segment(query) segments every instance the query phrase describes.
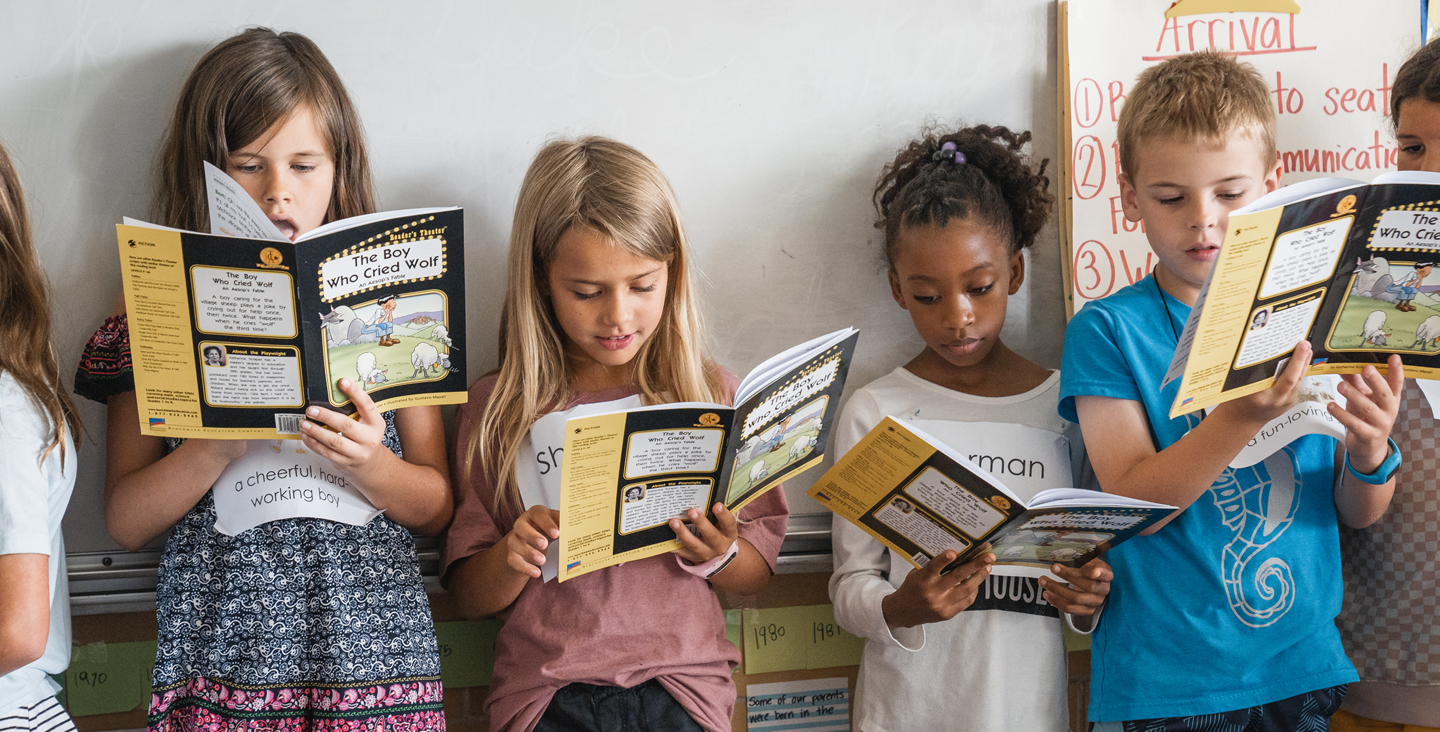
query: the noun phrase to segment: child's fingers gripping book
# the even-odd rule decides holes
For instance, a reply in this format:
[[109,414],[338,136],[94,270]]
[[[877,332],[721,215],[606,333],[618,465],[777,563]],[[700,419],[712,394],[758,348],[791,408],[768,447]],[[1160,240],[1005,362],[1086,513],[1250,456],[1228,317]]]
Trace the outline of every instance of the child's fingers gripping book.
[[232,439],[297,438],[305,410],[310,404],[353,413],[356,408],[337,385],[342,376],[362,386],[381,409],[427,404],[463,403],[467,393],[464,357],[463,211],[457,208],[413,209],[360,216],[320,226],[291,243],[233,180],[207,162],[212,234],[183,231],[128,220],[117,229],[141,430],[146,435]]
[[758,365],[741,383],[734,396],[735,407],[701,403],[666,404],[568,419],[561,472],[559,578],[563,581],[600,568],[673,550],[679,544],[668,522],[695,507],[713,521],[711,506],[720,501],[733,513],[784,480],[818,463],[822,458],[858,336],[856,329],[848,328],[796,346]]
[[1269,388],[1302,339],[1314,345],[1309,374],[1359,373],[1367,363],[1383,368],[1389,355],[1400,354],[1409,378],[1440,378],[1440,273],[1433,272],[1440,255],[1440,173],[1406,172],[1381,175],[1368,185],[1345,179],[1315,179],[1276,191],[1231,214],[1224,245],[1186,325],[1165,382],[1182,379],[1172,417]]
[[911,425],[887,416],[815,483],[808,493],[812,498],[860,528],[920,569],[948,549],[957,552],[953,567],[977,556],[987,543],[997,559],[992,571],[999,575],[1043,576],[1054,563],[1077,568],[1105,551],[1134,536],[1174,512],[1175,507],[1086,490],[1067,488],[1043,490],[1026,502],[959,451]]

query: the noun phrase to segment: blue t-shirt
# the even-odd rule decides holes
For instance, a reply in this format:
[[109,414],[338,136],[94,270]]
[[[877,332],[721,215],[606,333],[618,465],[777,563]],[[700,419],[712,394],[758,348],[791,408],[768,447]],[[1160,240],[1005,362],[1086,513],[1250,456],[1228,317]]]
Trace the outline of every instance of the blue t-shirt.
[[[1090,720],[1113,721],[1216,713],[1255,706],[1358,679],[1345,654],[1334,621],[1342,602],[1337,517],[1333,497],[1336,440],[1312,434],[1297,441],[1254,467],[1225,470],[1207,493],[1156,534],[1134,538],[1107,554],[1115,572],[1106,610],[1092,640]],[[1102,300],[1088,303],[1066,327],[1059,414],[1076,422],[1075,396],[1098,396],[1137,401],[1144,405],[1157,451],[1169,447],[1200,422],[1199,413],[1168,418],[1180,381],[1159,388],[1191,308],[1161,292],[1152,275]]]

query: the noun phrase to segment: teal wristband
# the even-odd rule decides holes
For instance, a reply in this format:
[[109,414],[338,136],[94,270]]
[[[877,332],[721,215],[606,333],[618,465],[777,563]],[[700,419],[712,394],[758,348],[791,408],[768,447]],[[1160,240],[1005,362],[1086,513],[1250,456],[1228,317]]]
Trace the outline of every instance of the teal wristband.
[[1393,438],[1388,438],[1389,454],[1373,474],[1363,474],[1357,471],[1352,465],[1347,451],[1345,458],[1345,466],[1349,473],[1357,479],[1365,483],[1373,485],[1382,485],[1388,482],[1401,465],[1402,460],[1401,453]]

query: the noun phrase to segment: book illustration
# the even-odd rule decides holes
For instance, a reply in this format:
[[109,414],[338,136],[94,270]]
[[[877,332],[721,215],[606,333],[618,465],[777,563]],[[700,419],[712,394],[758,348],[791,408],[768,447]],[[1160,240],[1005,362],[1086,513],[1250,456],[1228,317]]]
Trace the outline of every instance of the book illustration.
[[738,451],[727,500],[734,500],[772,475],[778,475],[794,464],[805,460],[817,447],[823,427],[823,419],[828,403],[828,396],[813,401],[759,434],[750,437]]
[[1369,350],[1387,353],[1402,351],[1427,351],[1440,345],[1440,275],[1433,275],[1434,260],[1392,262],[1379,256],[1372,256],[1367,260],[1359,260],[1346,297],[1326,346],[1330,351],[1358,351]]
[[1032,530],[1026,524],[992,545],[991,550],[998,558],[1012,564],[1021,564],[1044,568],[1056,563],[1069,562],[1116,538],[1114,533],[1071,530]]
[[406,384],[441,380],[451,372],[458,372],[459,366],[453,363],[448,332],[448,298],[438,289],[410,293],[392,294],[351,306],[339,305],[319,314],[319,325],[326,342],[326,371],[332,405],[348,404],[349,399],[338,387],[339,378],[353,378],[369,392]]

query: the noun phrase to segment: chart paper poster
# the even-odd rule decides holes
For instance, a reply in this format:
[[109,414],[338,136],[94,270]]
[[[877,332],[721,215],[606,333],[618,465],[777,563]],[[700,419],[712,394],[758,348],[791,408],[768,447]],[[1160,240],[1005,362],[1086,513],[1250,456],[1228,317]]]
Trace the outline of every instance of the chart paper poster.
[[1366,181],[1396,165],[1398,151],[1386,119],[1391,85],[1401,62],[1422,43],[1419,0],[1374,0],[1363,4],[1333,0],[1287,0],[1271,2],[1248,0],[1071,0],[1060,5],[1063,72],[1061,88],[1062,226],[1070,312],[1143,278],[1157,264],[1139,223],[1126,220],[1121,204],[1116,123],[1128,93],[1143,70],[1168,58],[1215,47],[1255,66],[1269,86],[1277,118],[1278,161],[1282,169],[1281,185],[1318,177],[1339,176]]
[[847,677],[748,685],[746,689],[746,706],[747,732],[777,732],[783,731],[824,732],[849,732],[849,690]]

